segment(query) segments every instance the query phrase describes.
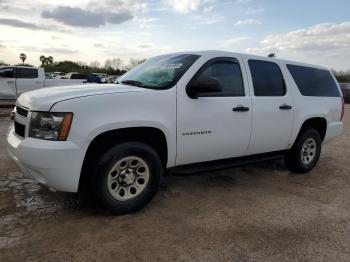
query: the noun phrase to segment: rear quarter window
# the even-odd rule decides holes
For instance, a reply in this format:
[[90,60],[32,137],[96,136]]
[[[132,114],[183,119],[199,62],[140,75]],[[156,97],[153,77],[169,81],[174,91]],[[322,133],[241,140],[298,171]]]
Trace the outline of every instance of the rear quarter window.
[[302,66],[292,65],[288,64],[287,67],[293,78],[300,92],[304,96],[330,97],[341,97],[338,87],[331,74],[328,70]]

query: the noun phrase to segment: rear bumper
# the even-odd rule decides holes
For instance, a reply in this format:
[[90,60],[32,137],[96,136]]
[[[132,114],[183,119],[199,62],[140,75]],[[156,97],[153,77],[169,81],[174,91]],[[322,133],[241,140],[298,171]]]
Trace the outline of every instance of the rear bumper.
[[75,144],[69,141],[48,141],[31,138],[26,138],[24,139],[16,135],[12,124],[7,135],[7,149],[9,154],[25,175],[34,179],[40,183],[58,191],[73,192],[77,192],[78,188],[82,162],[83,162],[83,154],[81,149]]
[[342,134],[343,132],[343,126],[344,126],[343,122],[335,122],[328,124],[327,129],[327,130],[323,144],[328,142],[334,138]]

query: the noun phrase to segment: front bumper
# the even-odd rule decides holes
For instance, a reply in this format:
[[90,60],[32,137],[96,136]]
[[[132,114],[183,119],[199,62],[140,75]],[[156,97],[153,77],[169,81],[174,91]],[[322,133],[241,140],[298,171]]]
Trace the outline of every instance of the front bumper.
[[72,192],[78,192],[79,181],[83,159],[83,152],[77,145],[70,141],[49,141],[26,137],[26,138],[19,137],[14,131],[13,123],[8,131],[7,138],[7,149],[10,156],[14,160],[25,175],[34,179],[40,183],[57,191]]

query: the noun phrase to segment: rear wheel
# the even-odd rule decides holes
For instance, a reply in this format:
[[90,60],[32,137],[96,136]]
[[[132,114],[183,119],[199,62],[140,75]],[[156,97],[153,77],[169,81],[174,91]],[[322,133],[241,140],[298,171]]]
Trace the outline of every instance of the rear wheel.
[[162,166],[159,157],[153,148],[145,144],[137,142],[127,142],[114,147],[104,154],[98,163],[94,175],[94,184],[98,200],[101,205],[115,214],[123,214],[135,212],[145,206],[151,200],[158,190],[162,173]]
[[314,168],[318,161],[320,156],[322,143],[321,140],[320,135],[317,130],[311,128],[306,130],[300,134],[292,148],[289,151],[286,156],[286,164],[288,169],[293,172],[300,173],[305,173],[309,171]]

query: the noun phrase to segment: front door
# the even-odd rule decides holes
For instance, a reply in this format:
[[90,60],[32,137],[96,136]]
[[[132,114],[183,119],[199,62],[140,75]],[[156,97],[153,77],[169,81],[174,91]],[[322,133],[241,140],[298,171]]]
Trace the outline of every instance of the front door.
[[[231,158],[245,155],[249,144],[251,128],[251,100],[247,86],[247,81],[242,64],[241,58],[238,54],[236,57],[214,58],[202,58],[197,62],[201,65],[194,68],[201,68],[196,72],[190,72],[177,84],[177,158],[176,165],[182,165],[192,163]],[[192,99],[187,93],[186,88],[190,85],[199,85],[213,81],[221,85],[222,90],[215,93],[202,93],[198,94],[198,98]]]
[[16,99],[17,94],[16,89],[16,82],[14,76],[14,69],[10,67],[0,68],[0,99]]

